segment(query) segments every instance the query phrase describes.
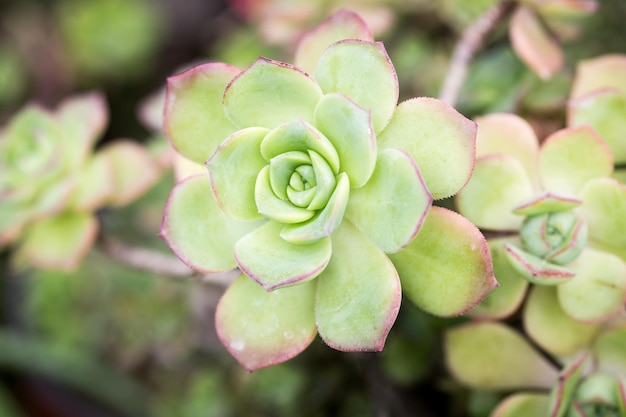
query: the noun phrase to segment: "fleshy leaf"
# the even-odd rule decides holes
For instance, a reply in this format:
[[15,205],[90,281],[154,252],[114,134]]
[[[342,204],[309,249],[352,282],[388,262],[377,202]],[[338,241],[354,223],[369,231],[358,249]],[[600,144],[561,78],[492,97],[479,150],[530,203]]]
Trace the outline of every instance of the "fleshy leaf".
[[103,205],[114,192],[114,175],[112,163],[108,158],[100,153],[96,153],[93,157],[88,160],[82,170],[75,188],[70,199],[68,206],[80,211],[93,211]]
[[341,223],[349,200],[350,190],[350,185],[349,180],[346,174],[342,172],[337,177],[337,185],[326,205],[322,210],[319,210],[315,216],[309,220],[300,224],[286,224],[280,234],[283,239],[296,244],[311,243],[331,235]]
[[235,258],[241,270],[260,284],[268,291],[281,287],[310,280],[318,276],[324,269],[328,263],[332,252],[331,242],[330,238],[320,239],[316,242],[305,245],[289,243],[280,236],[283,225],[277,222],[270,221],[242,238],[235,245]]
[[597,338],[594,343],[592,350],[597,361],[598,370],[601,371],[614,373],[618,375],[626,375],[626,356],[624,355],[626,344],[626,321],[620,324],[611,326],[603,331]]
[[576,388],[582,377],[588,362],[588,354],[583,354],[578,357],[567,366],[563,370],[559,375],[557,384],[553,388],[550,394],[550,416],[565,416],[571,399],[574,395]]
[[332,236],[333,252],[332,257],[327,267],[318,279],[318,289],[315,308],[318,330],[325,343],[334,348],[345,351],[379,351],[383,348],[387,335],[396,319],[401,301],[401,289],[397,273],[389,259],[349,222],[345,221]]
[[233,246],[238,239],[261,225],[260,221],[244,222],[234,219],[223,212],[219,207],[211,191],[209,175],[197,175],[189,178],[177,184],[171,193],[166,204],[160,235],[168,244],[174,253],[189,267],[200,272],[224,272],[235,268],[236,264],[233,254]]
[[543,79],[548,79],[553,75],[562,67],[564,59],[562,50],[558,44],[548,33],[546,29],[534,13],[528,8],[520,5],[515,11],[509,27],[509,34],[513,48],[522,61],[532,69],[537,75]]
[[383,150],[379,155],[374,173],[369,181],[362,188],[352,189],[345,216],[358,228],[383,252],[396,252],[409,243],[418,232],[432,203],[432,197],[426,187],[416,164],[406,153],[400,150],[391,148]]
[[98,151],[99,155],[107,159],[110,165],[113,178],[112,182],[113,186],[112,192],[109,196],[108,203],[113,206],[123,206],[133,201],[153,186],[158,179],[160,171],[156,163],[148,153],[146,149],[137,143],[127,140],[118,140],[105,147]]
[[476,123],[466,118],[445,102],[432,98],[421,97],[408,100],[399,104],[389,125],[379,136],[379,148],[394,147],[405,150],[415,160],[434,199],[440,199],[454,195],[467,183],[474,167],[475,153]]
[[91,213],[66,213],[44,219],[29,226],[19,250],[18,257],[24,258],[29,262],[42,269],[69,271],[75,270],[92,247],[98,233],[98,222]]
[[204,164],[221,142],[238,129],[227,118],[222,108],[222,99],[226,86],[240,71],[235,67],[222,63],[208,63],[196,66],[180,74],[170,77],[168,81],[164,114],[164,130],[175,148],[187,158],[193,161]]
[[595,90],[606,88],[615,88],[626,94],[626,82],[623,77],[626,72],[626,56],[617,54],[609,54],[595,58],[581,61],[577,67],[574,82],[570,94],[570,98],[575,98],[580,97]]
[[513,210],[514,214],[526,216],[531,216],[546,213],[552,213],[571,210],[581,204],[583,200],[569,196],[560,195],[550,192],[543,192],[539,197],[534,197],[530,200],[522,203]]
[[542,285],[559,285],[573,278],[576,273],[570,268],[565,268],[547,261],[522,250],[513,245],[505,244],[505,253],[510,263],[519,274],[531,283]]
[[193,161],[185,157],[181,153],[175,152],[173,156],[173,164],[174,176],[177,183],[187,178],[195,175],[208,174],[206,166],[204,162],[202,164]]
[[556,288],[547,286],[533,286],[530,291],[529,297],[526,303],[524,311],[524,327],[527,334],[541,347],[551,354],[557,356],[567,357],[588,348],[599,329],[599,325],[578,322],[569,317],[561,308],[557,298]]
[[339,94],[330,93],[324,96],[317,105],[315,112],[316,127],[332,142],[339,155],[341,170],[347,173],[352,187],[357,188],[365,184],[372,174],[376,163],[376,138],[373,132],[370,111],[363,109],[348,98]]
[[446,363],[448,368],[457,380],[473,388],[504,391],[525,388],[550,388],[558,373],[556,369],[517,332],[498,322],[486,322],[470,323],[453,328],[447,331],[444,342]]
[[504,251],[504,243],[517,242],[515,238],[488,239],[489,249],[492,257],[494,274],[499,284],[500,285],[487,295],[469,314],[473,317],[481,319],[498,319],[507,317],[514,313],[523,302],[529,283],[512,267]]
[[520,162],[516,159],[505,154],[491,154],[477,159],[473,174],[468,183],[459,193],[456,197],[456,202],[459,212],[480,228],[496,230],[515,230],[520,228],[524,217],[513,214],[514,208],[533,195],[533,188],[530,180]]
[[360,39],[366,41],[374,41],[373,36],[371,31],[363,19],[357,14],[347,10],[341,9],[323,21],[305,34],[300,40],[295,55],[294,64],[303,69],[309,73],[313,73],[316,67],[317,61],[326,48],[333,43],[345,39]]
[[605,321],[623,311],[626,300],[626,263],[616,256],[605,252],[595,250],[587,247],[570,267],[575,270],[576,276],[570,281],[559,286],[557,290],[559,302],[566,313],[575,320],[586,322],[596,322]]
[[549,404],[549,397],[547,394],[535,393],[518,393],[509,396],[504,399],[491,414],[491,417],[518,417],[541,416],[547,415]]
[[310,123],[313,122],[313,117],[315,106],[323,94],[317,82],[307,74],[292,65],[261,57],[234,79],[228,86],[224,94],[223,103],[225,113],[232,122],[240,128],[257,126],[271,129],[295,119],[301,118]]
[[503,113],[496,113],[483,116],[475,119],[478,126],[476,144],[476,158],[486,155],[496,153],[504,153],[519,160],[527,173],[528,177],[532,179],[533,185],[538,185],[537,170],[537,159],[539,151],[539,143],[535,133],[531,125],[525,120],[515,114]]
[[398,252],[389,255],[399,273],[404,294],[419,307],[432,314],[440,316],[453,316],[465,313],[481,301],[498,284],[493,275],[491,259],[486,241],[478,229],[465,218],[454,212],[440,207],[432,206],[420,231],[410,244]]
[[590,239],[604,249],[613,252],[626,261],[626,185],[609,178],[600,178],[589,181],[581,191],[580,196],[583,200],[583,204],[580,208],[580,212],[589,225]]
[[311,211],[304,208],[295,206],[291,202],[283,200],[277,196],[272,189],[270,177],[270,166],[266,165],[259,173],[256,179],[255,190],[254,188],[256,205],[258,212],[267,218],[273,220],[283,223],[300,223],[309,219],[315,215],[315,211]]
[[207,167],[210,174],[212,190],[221,208],[229,215],[240,220],[253,220],[261,217],[255,203],[255,185],[259,172],[267,163],[260,153],[260,145],[268,130],[263,128],[247,128],[235,133],[222,143],[207,162]]
[[590,124],[600,135],[607,143],[613,154],[616,164],[621,164],[626,163],[626,118],[623,117],[626,112],[626,92],[613,90],[601,90],[568,102],[568,126],[576,126],[586,124]]
[[376,133],[380,132],[387,124],[393,115],[399,95],[397,75],[389,57],[382,43],[348,39],[333,44],[324,51],[319,60],[315,72],[315,77],[325,94],[333,92],[345,95],[362,107],[371,111],[372,123]]
[[304,350],[314,339],[316,332],[314,313],[315,289],[314,282],[267,292],[250,278],[242,274],[226,291],[218,304],[216,314],[216,328],[220,339],[229,352],[247,369],[251,371],[283,362],[294,357]]
[[542,146],[539,157],[539,162],[541,177],[545,188],[561,193],[576,195],[585,182],[598,177],[608,177],[613,169],[613,158],[609,148],[596,131],[588,126],[580,126],[560,130],[547,138]]

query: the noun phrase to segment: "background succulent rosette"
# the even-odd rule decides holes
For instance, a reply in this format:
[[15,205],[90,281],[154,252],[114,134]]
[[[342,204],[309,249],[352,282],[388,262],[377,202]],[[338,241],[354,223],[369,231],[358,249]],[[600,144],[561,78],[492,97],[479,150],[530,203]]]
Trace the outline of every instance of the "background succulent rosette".
[[114,206],[127,204],[153,184],[157,177],[157,168],[143,148],[130,140],[119,140],[94,152],[94,148],[108,124],[108,113],[104,96],[95,92],[75,96],[64,100],[53,112],[34,104],[27,105],[14,116],[0,132],[0,247],[15,244],[18,262],[44,269],[70,270],[76,268],[95,241],[99,227],[95,215],[95,209],[107,205]]
[[294,65],[261,58],[243,71],[224,63],[201,64],[168,80],[164,127],[175,148],[190,160],[207,165],[209,174],[191,176],[174,187],[165,209],[161,233],[174,252],[189,266],[201,272],[223,272],[238,267],[243,273],[228,289],[218,305],[216,320],[218,334],[230,353],[250,371],[289,359],[307,347],[318,332],[327,345],[345,351],[380,350],[397,315],[402,292],[426,311],[443,316],[457,315],[470,309],[496,285],[486,244],[478,230],[459,214],[432,205],[432,200],[452,196],[466,183],[474,164],[475,124],[441,101],[429,98],[415,98],[397,105],[398,89],[396,73],[382,43],[374,42],[366,25],[356,14],[341,10],[307,33],[299,43]]

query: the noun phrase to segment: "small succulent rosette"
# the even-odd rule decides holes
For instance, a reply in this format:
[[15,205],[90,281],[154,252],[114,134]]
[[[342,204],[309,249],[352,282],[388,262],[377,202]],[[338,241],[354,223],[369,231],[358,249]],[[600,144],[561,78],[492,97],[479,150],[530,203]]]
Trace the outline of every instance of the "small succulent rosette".
[[467,182],[474,164],[475,124],[440,100],[419,97],[399,104],[396,72],[382,43],[374,42],[367,26],[356,14],[340,10],[302,37],[293,66],[262,57],[242,71],[225,63],[202,64],[168,79],[164,129],[176,149],[189,159],[208,166],[208,174],[193,175],[175,186],[166,204],[161,233],[174,252],[191,268],[207,273],[240,269],[242,274],[226,291],[217,307],[216,324],[219,337],[231,354],[250,371],[284,361],[304,351],[318,333],[329,346],[344,351],[374,351],[381,350],[399,309],[402,292],[424,310],[443,317],[461,314],[475,305],[495,286],[487,244],[477,228],[456,212],[432,206],[432,200],[452,196]]
[[509,26],[509,35],[512,47],[518,57],[543,80],[551,77],[561,69],[564,63],[564,53],[561,47],[560,42],[574,39],[579,36],[581,20],[595,12],[599,3],[595,0],[558,1],[529,0],[521,0],[515,10]]
[[560,306],[573,319],[588,323],[605,321],[623,311],[626,295],[626,186],[610,176],[613,170],[613,157],[607,144],[592,127],[583,125],[557,131],[545,140],[540,148],[532,128],[522,119],[512,114],[493,114],[478,119],[477,160],[473,175],[466,187],[457,196],[456,203],[460,212],[480,228],[506,236],[490,240],[495,274],[501,285],[475,311],[478,316],[494,318],[505,317],[515,311],[523,301],[528,283],[553,286]]
[[107,205],[112,206],[127,204],[154,183],[157,173],[154,164],[141,146],[129,140],[120,140],[93,153],[94,145],[101,136],[108,122],[108,113],[104,97],[98,93],[87,93],[66,99],[53,112],[36,105],[28,105],[16,114],[0,132],[0,247],[15,246],[18,262],[44,269],[71,270],[77,267],[96,239],[98,226],[94,213],[97,208]]
[[613,54],[582,61],[578,65],[567,108],[567,120],[568,126],[590,125],[597,130],[610,147],[614,157],[615,168],[614,177],[619,179],[622,183],[626,183],[626,122],[626,59],[626,55]]
[[[569,358],[550,361],[516,330],[500,322],[471,322],[448,330],[445,337],[445,359],[447,367],[458,382],[472,389],[507,394],[491,413],[490,417],[558,417],[573,416],[586,417],[626,415],[626,351],[624,347],[626,340],[626,323],[623,318],[607,325],[588,348]],[[563,367],[557,367],[554,363],[561,363]]]

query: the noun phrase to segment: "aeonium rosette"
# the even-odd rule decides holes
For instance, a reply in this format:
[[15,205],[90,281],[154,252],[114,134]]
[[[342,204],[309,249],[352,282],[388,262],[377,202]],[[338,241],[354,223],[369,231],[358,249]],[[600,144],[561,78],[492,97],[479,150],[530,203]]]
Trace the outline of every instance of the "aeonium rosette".
[[217,332],[227,349],[250,371],[284,361],[308,347],[317,332],[329,346],[345,351],[380,350],[397,315],[402,292],[426,311],[443,316],[463,314],[496,285],[484,238],[468,220],[446,209],[430,207],[433,199],[451,196],[466,183],[474,163],[475,124],[441,101],[429,98],[416,98],[397,105],[398,88],[395,70],[382,43],[374,42],[366,25],[356,14],[340,10],[303,37],[296,54],[296,66],[261,57],[244,71],[223,63],[202,64],[169,79],[165,107],[164,129],[177,150],[189,159],[207,164],[209,174],[194,175],[176,185],[166,205],[161,233],[176,254],[189,266],[201,272],[226,271],[237,267],[243,272],[222,297],[216,313]]

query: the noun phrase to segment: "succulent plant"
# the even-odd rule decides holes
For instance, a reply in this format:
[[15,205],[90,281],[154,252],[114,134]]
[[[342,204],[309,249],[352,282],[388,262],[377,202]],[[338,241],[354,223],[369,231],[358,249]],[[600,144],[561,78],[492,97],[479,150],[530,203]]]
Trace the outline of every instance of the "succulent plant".
[[519,232],[519,237],[512,236],[491,240],[490,245],[494,260],[495,275],[503,285],[475,312],[492,317],[501,317],[513,312],[522,301],[527,286],[520,279],[541,285],[556,285],[558,301],[568,315],[582,322],[597,322],[607,320],[622,311],[626,297],[626,240],[626,217],[626,187],[610,176],[613,170],[613,157],[607,144],[592,127],[584,125],[559,130],[545,140],[540,148],[532,128],[521,118],[508,114],[493,114],[478,119],[477,160],[474,173],[468,184],[458,195],[456,201],[460,212],[481,228],[502,233]]
[[30,265],[46,269],[70,270],[75,268],[94,242],[98,231],[98,223],[94,214],[96,209],[105,205],[124,205],[151,186],[156,179],[157,171],[152,162],[141,146],[129,140],[120,140],[93,153],[93,148],[107,125],[108,114],[104,97],[98,93],[88,93],[64,100],[53,113],[35,104],[28,105],[16,114],[0,132],[0,247],[16,244],[18,258]]
[[182,155],[198,164],[206,163],[209,174],[192,175],[175,186],[165,208],[161,234],[177,256],[191,268],[206,273],[239,269],[243,272],[227,290],[218,305],[216,323],[219,336],[230,353],[248,369],[253,370],[287,360],[303,351],[318,333],[329,346],[344,351],[380,350],[397,315],[402,293],[426,311],[443,316],[459,315],[474,306],[496,285],[485,240],[476,227],[457,213],[432,205],[432,200],[453,196],[466,183],[474,164],[475,124],[443,102],[430,98],[415,98],[399,103],[396,73],[382,43],[374,42],[367,26],[356,14],[340,10],[307,33],[298,45],[294,66],[262,57],[243,71],[224,63],[204,63],[168,79],[164,124],[167,136]]

